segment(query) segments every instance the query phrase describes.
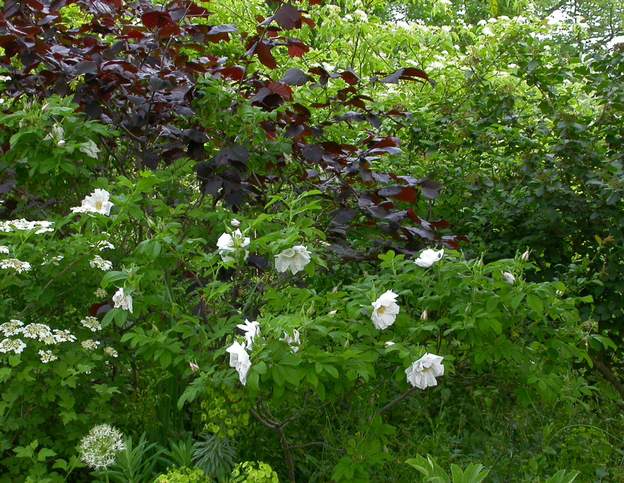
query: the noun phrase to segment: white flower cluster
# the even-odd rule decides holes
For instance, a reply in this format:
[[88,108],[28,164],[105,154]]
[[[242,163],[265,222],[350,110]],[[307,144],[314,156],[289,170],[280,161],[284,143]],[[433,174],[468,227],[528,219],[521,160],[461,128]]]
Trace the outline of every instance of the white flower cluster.
[[2,332],[5,337],[9,337],[17,335],[21,333],[23,329],[24,323],[21,321],[16,319],[12,319],[8,322],[4,323],[0,325],[0,332]]
[[96,255],[90,262],[90,264],[91,268],[95,268],[99,269],[103,271],[110,271],[113,267],[113,265],[111,261],[103,259],[103,258],[98,255]]
[[38,353],[40,357],[41,362],[45,364],[52,362],[58,359],[58,358],[52,351],[48,350],[39,350]]
[[91,213],[102,214],[106,216],[110,216],[110,211],[114,204],[110,200],[110,194],[108,191],[101,189],[95,189],[92,193],[84,198],[81,203],[81,206],[71,208],[71,211],[75,213]]
[[13,352],[16,354],[20,354],[26,348],[26,344],[22,340],[18,339],[14,339],[4,338],[0,343],[0,353],[4,353]]
[[0,245],[0,254],[9,254],[10,251],[8,247],[6,246]]
[[41,234],[53,231],[53,222],[47,221],[30,221],[23,219],[12,220],[0,221],[0,232],[27,231],[33,231],[37,234]]
[[96,317],[90,316],[86,317],[80,321],[81,325],[90,330],[94,332],[100,331],[102,329],[101,325],[99,321]]
[[113,244],[106,240],[101,240],[94,246],[101,251],[107,250],[108,249],[112,250],[116,248]]
[[81,346],[86,350],[95,350],[99,347],[100,343],[101,342],[91,339],[87,339],[81,342]]
[[30,263],[13,258],[8,259],[0,260],[0,269],[10,269],[14,270],[18,273],[22,273],[25,272],[30,271],[32,267]]
[[32,323],[25,326],[22,330],[22,334],[24,337],[41,341],[50,340],[50,338],[53,338],[53,333],[49,326],[39,323]]
[[91,468],[97,470],[107,468],[115,463],[117,453],[122,451],[126,448],[123,439],[123,434],[115,428],[107,424],[103,424],[93,427],[87,435],[82,439],[79,447],[82,461]]
[[118,352],[112,347],[108,346],[103,349],[104,353],[111,357],[116,358],[118,357]]
[[244,324],[238,324],[237,328],[241,329],[244,333],[245,341],[246,339],[245,348],[251,350],[253,346],[253,341],[256,337],[260,335],[260,324],[256,321],[250,321],[246,319],[245,320]]

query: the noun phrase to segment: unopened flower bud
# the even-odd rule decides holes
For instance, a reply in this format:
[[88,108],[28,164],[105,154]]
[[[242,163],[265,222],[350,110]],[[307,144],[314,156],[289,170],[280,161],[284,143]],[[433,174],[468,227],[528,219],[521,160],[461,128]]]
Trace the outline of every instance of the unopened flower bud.
[[424,310],[421,314],[420,319],[423,320],[428,320],[428,314],[427,310]]

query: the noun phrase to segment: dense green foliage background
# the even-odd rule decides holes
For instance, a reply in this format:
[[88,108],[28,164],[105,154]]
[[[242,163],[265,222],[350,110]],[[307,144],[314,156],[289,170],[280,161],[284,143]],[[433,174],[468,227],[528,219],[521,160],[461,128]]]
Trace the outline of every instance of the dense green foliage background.
[[[63,86],[45,84],[50,66],[13,53],[8,37],[29,35],[11,26],[13,2],[5,2],[0,37],[0,237],[0,262],[17,259],[31,264],[22,271],[0,264],[0,325],[14,319],[72,333],[62,344],[3,330],[0,339],[23,339],[24,351],[0,351],[0,482],[116,481],[149,482],[254,481],[419,481],[623,481],[623,386],[624,190],[624,48],[616,42],[624,27],[624,7],[618,1],[359,1],[294,2],[311,22],[272,31],[261,21],[279,12],[284,2],[218,0],[197,3],[211,11],[211,16],[180,14],[179,24],[226,26],[217,41],[184,43],[175,60],[149,61],[176,42],[161,35],[168,22],[161,19],[145,62],[156,71],[196,78],[188,92],[156,102],[175,104],[192,96],[192,111],[156,112],[154,97],[170,88],[155,75],[137,79],[124,105],[104,88],[96,95],[120,117],[94,115],[83,103],[96,71],[90,64]],[[128,19],[130,3],[110,1],[129,35],[122,42],[90,29],[103,7],[93,2],[67,2],[53,22],[60,32],[77,32],[111,45],[111,59],[149,31],[154,18]],[[81,459],[80,441],[94,425],[111,423],[125,434],[124,449],[110,468],[90,469]],[[445,371],[437,386],[417,391],[406,382],[405,369],[427,352],[444,356]],[[243,386],[224,349],[244,337],[237,324],[257,320],[261,330],[248,352],[252,363]],[[392,326],[380,331],[371,322],[372,303],[388,289],[398,294],[399,313]],[[286,249],[304,245],[312,254],[310,263],[299,273],[277,273],[274,259]],[[110,192],[111,214],[74,212],[95,188]],[[250,241],[227,260],[217,247],[219,237],[239,229]],[[427,269],[413,262],[426,247],[445,248],[444,258]],[[249,47],[281,34],[272,52],[276,66]],[[16,229],[8,220],[53,221],[53,230]],[[305,119],[305,133],[275,129],[297,115]],[[403,68],[423,72],[389,82],[370,81]],[[133,310],[126,310],[112,298],[120,288],[132,296]],[[225,59],[216,70],[200,73],[208,58]],[[310,152],[311,138],[323,145],[323,157]],[[288,84],[290,68],[307,77]],[[144,124],[137,123],[145,98],[149,100]],[[153,2],[150,9],[173,8],[175,3]],[[406,221],[417,238],[396,227]],[[87,316],[97,317],[98,329],[89,328]],[[259,95],[270,80],[275,93]],[[57,358],[43,362],[47,349]]]

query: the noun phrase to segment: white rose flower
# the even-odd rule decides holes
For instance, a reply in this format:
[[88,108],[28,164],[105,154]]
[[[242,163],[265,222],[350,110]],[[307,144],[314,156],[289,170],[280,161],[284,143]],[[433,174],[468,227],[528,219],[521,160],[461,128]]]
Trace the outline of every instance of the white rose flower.
[[285,330],[283,336],[280,340],[286,342],[290,347],[292,352],[294,353],[298,352],[301,343],[300,336],[300,332],[296,329],[293,330],[293,334],[291,337]]
[[230,354],[230,360],[229,362],[231,367],[235,368],[239,375],[239,379],[242,385],[246,385],[246,380],[248,372],[251,366],[251,362],[248,354],[243,346],[237,342],[235,342],[225,350]]
[[437,382],[436,378],[442,376],[444,373],[443,357],[434,354],[426,353],[424,356],[416,361],[405,370],[408,383],[415,387],[423,390],[429,387],[437,386]]
[[400,308],[396,302],[397,294],[390,290],[388,290],[379,297],[376,301],[372,303],[373,310],[371,318],[375,327],[380,330],[383,330],[393,325],[398,314],[399,314]]
[[444,250],[425,249],[419,256],[415,261],[415,264],[423,268],[429,268],[435,263],[442,259],[444,254]]
[[227,233],[222,234],[217,241],[217,245],[218,251],[224,263],[226,263],[234,261],[236,252],[244,249],[246,258],[248,252],[246,249],[250,243],[250,238],[243,235],[239,228],[231,234]]
[[108,200],[110,200],[110,193],[102,189],[95,189],[92,193],[83,199],[80,207],[74,207],[70,210],[75,213],[96,213],[108,216],[110,215],[110,211],[114,204]]
[[244,324],[238,324],[236,327],[244,331],[244,335],[246,340],[245,348],[251,350],[253,345],[253,342],[256,337],[260,335],[260,324],[256,321],[250,321],[246,319]]
[[275,262],[276,270],[281,273],[290,270],[293,275],[304,269],[310,262],[311,258],[311,254],[305,246],[297,245],[283,251],[275,257]]
[[506,282],[511,285],[512,285],[515,283],[516,279],[514,275],[510,272],[503,272],[502,275],[505,281]]
[[114,308],[120,308],[127,311],[131,313],[133,312],[133,300],[131,295],[126,293],[123,288],[119,288],[115,294],[114,294],[112,299],[114,303]]

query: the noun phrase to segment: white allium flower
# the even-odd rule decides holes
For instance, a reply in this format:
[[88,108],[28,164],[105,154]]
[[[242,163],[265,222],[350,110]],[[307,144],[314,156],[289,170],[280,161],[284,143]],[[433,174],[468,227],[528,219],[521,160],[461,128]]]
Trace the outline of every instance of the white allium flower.
[[118,352],[112,347],[108,346],[103,349],[104,353],[111,357],[116,358],[118,357]]
[[4,323],[0,325],[0,332],[2,332],[5,337],[10,337],[22,333],[24,324],[22,321],[16,319],[12,319],[8,322]]
[[100,344],[100,342],[95,340],[89,339],[87,339],[81,342],[81,346],[86,350],[94,350],[98,348]]
[[243,235],[240,229],[236,229],[232,234],[224,233],[218,238],[217,244],[218,252],[225,263],[234,261],[236,252],[244,250],[246,257],[248,253],[246,249],[250,243],[250,238]]
[[90,330],[94,332],[100,331],[102,329],[101,325],[99,321],[96,317],[90,316],[86,317],[80,321],[81,325]]
[[248,354],[243,346],[237,342],[235,342],[225,350],[230,354],[230,360],[229,362],[231,367],[235,368],[238,373],[241,384],[246,385],[246,380],[248,372],[251,366],[251,362]]
[[95,296],[101,299],[101,298],[105,298],[107,295],[107,294],[106,290],[102,288],[98,288],[94,293]]
[[0,245],[0,254],[9,254],[10,251],[8,247],[6,246]]
[[235,228],[241,227],[240,226],[240,221],[234,218],[234,219],[231,220],[230,225]]
[[246,319],[245,320],[244,324],[239,324],[236,326],[244,332],[245,339],[246,341],[245,348],[251,350],[253,345],[253,342],[256,337],[260,335],[260,324],[256,321],[250,321]]
[[521,260],[525,262],[528,262],[530,257],[530,251],[528,248],[521,256]]
[[372,303],[373,309],[371,318],[375,327],[380,330],[384,330],[394,324],[396,318],[399,313],[400,309],[399,305],[396,302],[397,294],[390,290],[388,290],[379,297],[376,301]]
[[426,353],[424,356],[416,361],[409,367],[405,371],[408,383],[415,387],[425,390],[428,387],[432,387],[437,385],[436,377],[441,377],[444,373],[443,357],[434,354]]
[[515,283],[516,279],[514,275],[510,272],[503,272],[502,274],[503,278],[508,284],[512,285]]
[[103,424],[93,427],[89,433],[82,439],[79,447],[82,461],[91,468],[98,470],[107,468],[115,463],[117,453],[125,449],[125,445],[123,439],[123,434],[115,428],[107,424]]
[[114,294],[112,299],[114,303],[114,308],[120,308],[127,311],[131,313],[133,312],[133,300],[131,294],[126,294],[123,288],[119,288],[115,294]]
[[421,253],[417,259],[415,260],[415,264],[423,268],[429,268],[435,263],[442,259],[444,254],[444,250],[425,249]]
[[94,141],[90,140],[88,140],[88,141],[80,145],[80,146],[79,150],[88,156],[94,159],[98,159],[98,154],[100,151]]
[[106,190],[100,189],[95,189],[92,193],[83,199],[80,207],[74,207],[70,210],[75,213],[96,213],[108,216],[110,215],[110,211],[114,204],[109,201],[111,195]]
[[293,335],[291,336],[286,332],[284,330],[283,336],[280,340],[284,341],[289,345],[292,352],[295,353],[299,350],[301,343],[300,336],[300,332],[296,329],[293,330]]
[[32,267],[31,267],[30,263],[13,258],[9,259],[0,260],[0,269],[12,269],[19,273],[30,271]]
[[103,258],[98,255],[96,255],[90,262],[91,269],[92,268],[97,268],[103,271],[110,271],[113,267],[113,265],[111,261],[103,259]]
[[35,339],[41,341],[43,341],[54,335],[48,325],[37,323],[32,323],[25,326],[22,330],[22,335],[27,338]]
[[0,343],[0,353],[4,353],[13,352],[16,354],[22,353],[26,345],[22,340],[18,339],[14,339],[4,338]]
[[58,359],[58,358],[52,351],[48,350],[39,350],[38,353],[40,357],[41,362],[45,364],[52,362]]
[[283,251],[275,257],[275,262],[276,270],[281,273],[290,270],[293,275],[304,269],[310,262],[311,258],[311,254],[304,245],[297,245]]

